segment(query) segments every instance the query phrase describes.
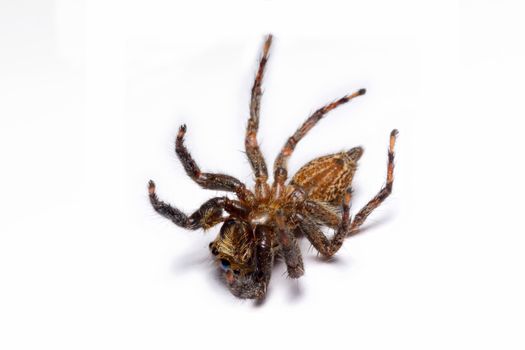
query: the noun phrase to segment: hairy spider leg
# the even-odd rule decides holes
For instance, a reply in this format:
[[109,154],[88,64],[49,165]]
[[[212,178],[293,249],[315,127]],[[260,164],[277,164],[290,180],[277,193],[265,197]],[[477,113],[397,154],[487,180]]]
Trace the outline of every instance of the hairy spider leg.
[[185,125],[180,126],[177,136],[175,148],[177,156],[183,165],[187,175],[203,188],[207,189],[224,191],[235,192],[241,200],[249,202],[253,201],[253,195],[241,181],[229,175],[210,173],[202,173],[200,169],[185,146],[184,143],[184,137],[187,129]]
[[361,89],[353,93],[345,96],[333,102],[322,107],[313,113],[291,137],[286,142],[274,163],[274,185],[279,193],[281,191],[288,176],[287,171],[287,162],[294,150],[298,142],[323,118],[325,114],[339,106],[348,102],[354,98],[366,94],[366,89]]
[[340,249],[347,234],[350,223],[349,212],[350,211],[349,204],[351,197],[351,190],[349,189],[345,194],[342,205],[343,211],[340,223],[334,236],[330,239],[327,238],[318,225],[306,217],[298,223],[301,230],[319,253],[326,257],[331,257]]
[[261,87],[264,74],[265,67],[269,57],[269,51],[272,41],[272,35],[267,35],[264,45],[258,68],[251,92],[250,109],[250,115],[247,126],[245,140],[245,145],[246,153],[255,177],[255,193],[258,198],[263,198],[268,196],[269,192],[269,188],[267,184],[268,173],[266,163],[259,146],[257,139],[257,134],[259,126],[260,112],[260,103],[262,95],[262,91]]
[[255,250],[255,257],[256,269],[254,273],[255,275],[255,283],[264,283],[264,292],[262,296],[263,298],[266,293],[266,289],[270,279],[274,260],[274,254],[272,250],[272,241],[271,237],[273,233],[270,227],[266,226],[257,226],[255,229],[255,235],[257,239]]
[[394,174],[394,149],[396,138],[399,132],[395,129],[391,131],[390,136],[388,154],[387,179],[385,184],[374,198],[373,198],[355,215],[349,229],[349,234],[355,233],[364,222],[371,212],[375,209],[391,194],[393,186]]
[[329,207],[327,207],[326,203],[313,200],[306,200],[303,205],[301,212],[305,215],[317,222],[330,228],[335,229],[339,226],[341,221],[337,211]]
[[304,273],[304,268],[303,261],[299,246],[293,234],[286,225],[284,213],[278,212],[275,219],[277,226],[277,234],[287,268],[288,275],[292,278],[300,278]]
[[229,200],[225,197],[216,197],[211,199],[206,202],[197,210],[189,216],[178,209],[160,200],[155,192],[156,188],[155,184],[151,179],[148,184],[149,198],[154,210],[163,216],[169,219],[177,225],[184,228],[195,230],[200,228],[207,229],[212,227],[215,225],[224,221],[224,219],[222,215],[224,207],[228,205]]

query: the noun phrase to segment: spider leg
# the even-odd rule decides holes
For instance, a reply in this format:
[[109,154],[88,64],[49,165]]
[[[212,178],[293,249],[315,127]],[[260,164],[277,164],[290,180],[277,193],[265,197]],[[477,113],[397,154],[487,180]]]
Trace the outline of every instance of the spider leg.
[[347,191],[343,200],[343,211],[341,220],[336,232],[332,238],[328,239],[324,233],[320,230],[319,226],[307,218],[305,218],[299,222],[299,226],[302,231],[315,248],[324,256],[329,258],[335,254],[340,249],[347,234],[350,223],[349,212],[349,204],[351,196],[351,191]]
[[299,246],[293,234],[287,227],[285,222],[283,213],[278,213],[276,216],[277,230],[277,234],[287,268],[288,274],[291,278],[299,278],[304,274],[304,270],[303,261]]
[[269,55],[268,55],[272,40],[272,35],[268,35],[264,43],[262,55],[260,59],[258,68],[251,92],[250,111],[250,115],[246,131],[245,144],[246,153],[251,166],[254,172],[256,184],[255,187],[256,195],[259,197],[266,197],[268,194],[268,187],[266,183],[268,176],[267,166],[264,158],[260,150],[257,140],[257,135],[259,124],[260,104],[262,93],[261,87],[264,74],[264,71]]
[[222,213],[225,206],[228,205],[229,200],[225,197],[216,197],[211,199],[206,202],[197,210],[189,216],[178,209],[160,200],[159,199],[155,191],[155,183],[150,179],[148,186],[149,198],[154,210],[163,216],[169,219],[177,225],[184,228],[195,230],[200,228],[207,229],[223,221]]
[[364,222],[370,213],[375,209],[391,194],[393,185],[394,175],[393,177],[394,165],[394,149],[396,138],[398,131],[395,129],[391,131],[390,136],[388,155],[387,178],[386,183],[374,198],[373,198],[355,215],[349,229],[349,234],[355,233]]
[[176,145],[175,149],[178,157],[183,165],[187,175],[193,179],[197,184],[206,189],[235,192],[240,199],[250,201],[253,195],[241,181],[231,176],[223,174],[203,173],[198,166],[187,149],[184,144],[184,137],[187,129],[186,125],[182,125],[179,129],[176,140]]
[[269,227],[259,226],[255,230],[255,234],[258,239],[256,245],[255,253],[256,269],[254,273],[254,281],[258,284],[263,284],[262,294],[258,298],[263,298],[266,293],[266,289],[270,279],[274,260],[274,255],[272,249],[272,242],[271,237],[273,233]]
[[311,129],[323,118],[325,114],[339,106],[348,102],[354,98],[366,94],[366,89],[361,89],[354,93],[343,97],[331,103],[324,106],[313,113],[292,136],[288,139],[275,161],[274,166],[274,185],[282,187],[287,178],[287,162],[294,150],[297,144],[308,132]]
[[341,220],[336,209],[329,208],[325,203],[312,200],[306,200],[303,205],[301,212],[307,215],[311,219],[318,223],[334,229],[336,229],[339,227]]

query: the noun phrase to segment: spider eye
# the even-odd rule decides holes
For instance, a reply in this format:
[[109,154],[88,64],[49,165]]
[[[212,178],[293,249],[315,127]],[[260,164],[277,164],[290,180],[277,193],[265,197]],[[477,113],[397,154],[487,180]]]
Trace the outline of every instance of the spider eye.
[[229,269],[231,264],[230,263],[229,261],[225,259],[221,259],[220,261],[220,265],[222,269],[226,271],[227,270]]
[[240,274],[240,270],[236,269],[234,271],[233,269],[233,273],[236,275],[239,275]]

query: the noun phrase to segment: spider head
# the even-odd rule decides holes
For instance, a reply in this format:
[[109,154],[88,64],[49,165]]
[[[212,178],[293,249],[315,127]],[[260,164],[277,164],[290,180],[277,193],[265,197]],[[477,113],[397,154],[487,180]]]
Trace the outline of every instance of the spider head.
[[254,254],[253,231],[250,225],[246,222],[233,219],[228,219],[224,223],[217,238],[209,245],[210,250],[230,291],[237,297],[250,299],[263,297],[266,292],[266,284],[255,271]]

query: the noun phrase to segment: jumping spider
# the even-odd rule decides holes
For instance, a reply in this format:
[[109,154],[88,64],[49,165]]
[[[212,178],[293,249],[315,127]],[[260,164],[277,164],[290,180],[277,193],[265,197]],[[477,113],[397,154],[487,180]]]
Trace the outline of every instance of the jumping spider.
[[[154,210],[181,227],[193,230],[201,228],[205,230],[222,223],[219,235],[208,246],[222,272],[227,286],[234,295],[240,298],[263,298],[266,293],[275,256],[281,256],[286,263],[288,275],[292,278],[298,278],[304,274],[302,257],[296,238],[304,235],[323,256],[330,257],[337,252],[348,235],[358,230],[370,213],[390,195],[393,186],[394,150],[397,130],[392,130],[390,136],[386,185],[351,220],[349,213],[352,179],[357,167],[357,162],[363,154],[363,148],[356,147],[349,150],[317,158],[304,165],[288,183],[287,162],[299,141],[330,111],[354,98],[365,94],[365,88],[347,95],[315,111],[287,141],[274,162],[274,181],[271,186],[267,183],[268,173],[265,160],[261,153],[257,140],[262,80],[273,36],[267,35],[251,92],[250,113],[245,138],[245,148],[255,179],[254,191],[249,190],[240,180],[228,175],[202,172],[183,143],[187,129],[185,125],[181,126],[176,137],[175,150],[188,176],[205,189],[233,192],[239,199],[235,200],[224,196],[210,199],[190,216],[157,198],[154,181],[149,181],[149,197]],[[324,226],[335,230],[333,237],[329,238],[320,230]]]

